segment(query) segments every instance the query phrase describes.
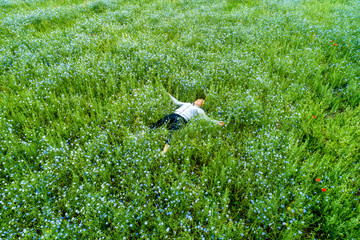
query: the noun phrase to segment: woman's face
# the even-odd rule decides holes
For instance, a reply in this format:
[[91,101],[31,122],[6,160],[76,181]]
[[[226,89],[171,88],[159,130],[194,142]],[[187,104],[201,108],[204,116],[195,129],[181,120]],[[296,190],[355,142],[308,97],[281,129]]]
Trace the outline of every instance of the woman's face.
[[201,99],[197,99],[194,103],[194,105],[198,105],[200,108],[203,104],[203,100]]

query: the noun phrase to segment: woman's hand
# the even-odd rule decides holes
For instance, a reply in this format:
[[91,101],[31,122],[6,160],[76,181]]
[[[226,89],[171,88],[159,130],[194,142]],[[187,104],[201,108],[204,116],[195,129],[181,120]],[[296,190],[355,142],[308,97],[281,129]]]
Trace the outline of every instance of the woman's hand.
[[225,124],[223,121],[221,121],[218,123],[222,126],[226,125]]

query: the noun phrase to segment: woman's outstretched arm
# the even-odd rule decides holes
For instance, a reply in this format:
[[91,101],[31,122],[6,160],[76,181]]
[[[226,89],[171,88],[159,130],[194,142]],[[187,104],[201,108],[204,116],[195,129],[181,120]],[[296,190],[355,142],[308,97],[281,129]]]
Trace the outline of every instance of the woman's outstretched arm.
[[171,96],[169,92],[168,94],[175,105],[179,106],[179,107],[183,105],[184,103],[185,102],[181,102],[176,99],[172,96]]
[[223,126],[226,124],[222,121],[220,121],[212,119],[206,115],[206,113],[201,109],[199,109],[199,113],[201,117],[208,121],[210,121],[214,123],[221,124],[219,125]]

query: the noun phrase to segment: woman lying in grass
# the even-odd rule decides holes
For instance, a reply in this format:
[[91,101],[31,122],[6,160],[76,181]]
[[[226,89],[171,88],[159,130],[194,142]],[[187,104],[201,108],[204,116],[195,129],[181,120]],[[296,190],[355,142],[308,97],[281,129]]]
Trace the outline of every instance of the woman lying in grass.
[[190,119],[200,114],[207,120],[220,124],[222,126],[226,125],[223,121],[219,121],[211,119],[206,115],[204,111],[201,107],[204,103],[204,99],[198,99],[193,103],[187,103],[181,102],[177,100],[172,96],[168,92],[168,94],[175,105],[176,104],[179,108],[175,112],[162,118],[154,124],[153,123],[150,127],[151,130],[157,129],[163,125],[166,125],[167,129],[170,131],[170,135],[166,143],[162,152],[160,153],[165,154],[168,149],[169,150],[171,137],[174,131],[178,130],[184,127]]

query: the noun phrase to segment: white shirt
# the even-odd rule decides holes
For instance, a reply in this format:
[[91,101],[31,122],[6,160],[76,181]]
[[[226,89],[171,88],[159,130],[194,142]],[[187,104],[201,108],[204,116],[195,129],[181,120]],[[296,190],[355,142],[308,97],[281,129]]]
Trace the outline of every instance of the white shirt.
[[186,119],[186,121],[188,121],[192,118],[200,114],[203,118],[209,121],[216,123],[220,123],[220,121],[214,120],[208,117],[205,113],[203,109],[202,109],[197,105],[195,105],[191,103],[187,103],[181,102],[175,99],[173,96],[169,95],[172,101],[179,107],[174,113],[179,115]]

